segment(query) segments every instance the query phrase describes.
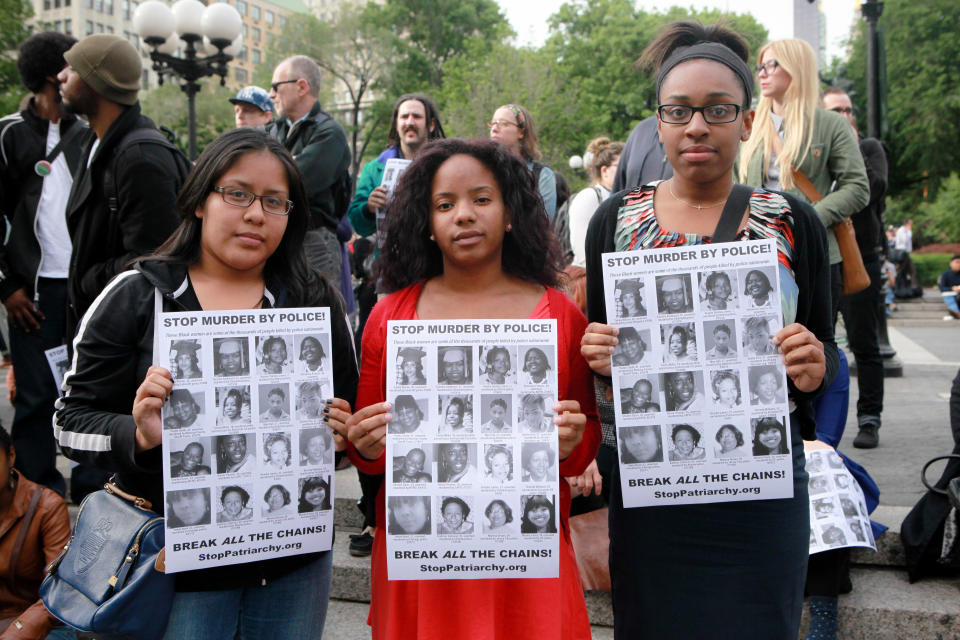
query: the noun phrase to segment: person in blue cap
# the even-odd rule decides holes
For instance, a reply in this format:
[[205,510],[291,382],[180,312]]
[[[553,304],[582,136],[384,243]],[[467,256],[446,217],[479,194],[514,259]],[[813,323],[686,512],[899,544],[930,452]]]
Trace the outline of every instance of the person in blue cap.
[[267,91],[257,86],[248,86],[239,90],[236,96],[227,100],[234,105],[235,122],[237,128],[246,127],[264,127],[274,119],[274,105]]

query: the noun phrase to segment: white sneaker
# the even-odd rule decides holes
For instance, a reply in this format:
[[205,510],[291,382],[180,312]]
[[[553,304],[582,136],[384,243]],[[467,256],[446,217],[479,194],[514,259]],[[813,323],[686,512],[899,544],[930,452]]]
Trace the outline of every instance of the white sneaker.
[[954,320],[953,316],[951,315],[946,315],[941,319],[944,321],[950,321]]

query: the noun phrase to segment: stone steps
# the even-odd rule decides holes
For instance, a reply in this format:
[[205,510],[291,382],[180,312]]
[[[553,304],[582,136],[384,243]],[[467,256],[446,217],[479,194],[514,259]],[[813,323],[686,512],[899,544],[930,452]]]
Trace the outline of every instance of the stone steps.
[[[854,592],[840,598],[841,622],[841,638],[853,640],[862,638],[881,639],[906,638],[960,640],[960,579],[927,579],[912,585],[907,582],[899,527],[910,508],[881,506],[873,514],[874,519],[890,527],[877,541],[879,550],[855,549],[852,555]],[[335,519],[338,530],[334,551],[334,574],[331,598],[341,601],[368,602],[370,585],[370,558],[353,558],[348,551],[348,533],[358,531],[361,522],[352,498],[337,498]],[[613,624],[613,617],[609,594],[601,592],[585,592],[585,598],[595,637],[607,637]]]

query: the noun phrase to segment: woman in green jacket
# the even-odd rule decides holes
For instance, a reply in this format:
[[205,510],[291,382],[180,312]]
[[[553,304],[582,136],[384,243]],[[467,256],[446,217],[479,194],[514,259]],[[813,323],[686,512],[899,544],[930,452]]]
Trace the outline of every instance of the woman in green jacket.
[[[811,203],[828,231],[834,315],[842,287],[841,258],[831,226],[846,219],[867,205],[869,198],[869,186],[857,139],[846,120],[839,114],[819,109],[819,84],[817,60],[812,47],[801,39],[786,39],[767,44],[759,52],[758,72],[761,97],[757,105],[752,137],[742,145],[739,160],[739,181],[747,185],[786,192]],[[799,168],[823,198],[816,202],[800,189],[794,178],[793,170]]]

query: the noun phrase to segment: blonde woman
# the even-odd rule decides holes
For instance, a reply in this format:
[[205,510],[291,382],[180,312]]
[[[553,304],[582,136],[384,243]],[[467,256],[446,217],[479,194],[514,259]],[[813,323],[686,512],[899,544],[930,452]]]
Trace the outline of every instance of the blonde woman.
[[[819,82],[816,56],[809,43],[798,39],[786,39],[767,44],[759,52],[757,69],[761,96],[757,106],[752,135],[741,147],[739,162],[739,182],[752,186],[787,192],[811,204],[828,230],[834,317],[842,286],[841,258],[832,226],[864,208],[869,200],[868,180],[855,135],[842,115],[819,108]],[[795,179],[796,168],[810,181],[822,198],[819,202],[805,193]]]
[[597,137],[589,143],[584,159],[591,185],[577,193],[571,200],[569,208],[569,226],[570,241],[574,254],[572,265],[585,267],[585,239],[588,225],[593,214],[601,203],[610,195],[618,168],[620,158],[625,143],[612,141],[606,137]]

